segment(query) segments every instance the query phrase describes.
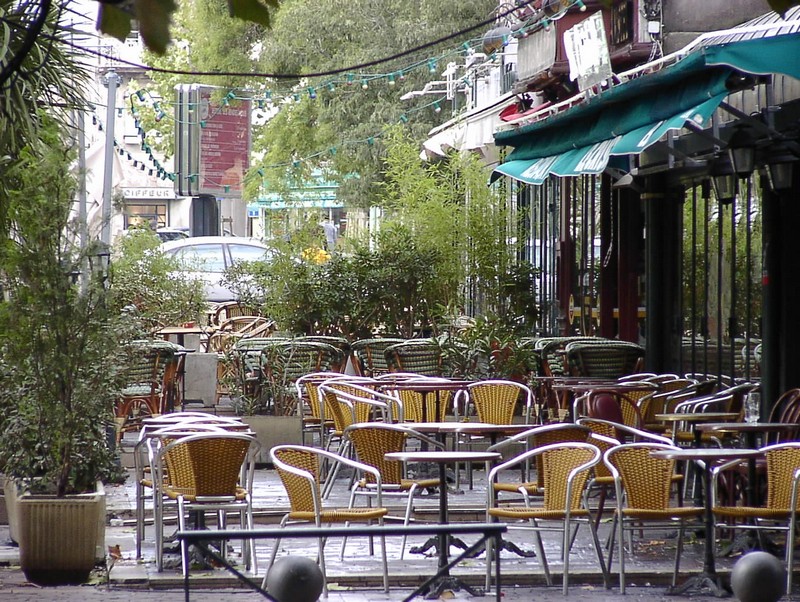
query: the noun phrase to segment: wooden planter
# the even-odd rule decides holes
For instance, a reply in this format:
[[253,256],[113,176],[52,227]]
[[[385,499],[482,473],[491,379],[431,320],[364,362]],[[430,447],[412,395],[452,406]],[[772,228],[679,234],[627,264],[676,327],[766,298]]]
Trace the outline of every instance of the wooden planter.
[[20,562],[22,570],[29,581],[40,584],[78,584],[86,581],[97,560],[105,558],[105,493],[99,482],[97,492],[58,498],[51,496],[23,494],[17,498],[17,538],[20,548]]
[[287,416],[253,415],[251,416],[243,416],[242,420],[255,432],[258,440],[262,447],[256,461],[260,464],[271,464],[269,452],[272,447],[283,444],[293,444],[298,445],[302,443],[302,420],[300,416]]

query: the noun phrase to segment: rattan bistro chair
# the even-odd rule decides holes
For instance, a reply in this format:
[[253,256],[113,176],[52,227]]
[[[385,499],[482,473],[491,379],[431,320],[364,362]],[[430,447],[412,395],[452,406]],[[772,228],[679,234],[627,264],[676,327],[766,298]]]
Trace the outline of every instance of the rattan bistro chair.
[[[424,442],[430,449],[444,449],[443,444],[406,426],[382,423],[361,423],[351,425],[345,429],[345,439],[351,442],[358,460],[379,470],[382,477],[382,495],[406,498],[406,508],[402,525],[408,525],[410,521],[414,495],[419,491],[437,488],[440,483],[438,478],[413,479],[408,477],[406,467],[402,462],[386,460],[385,453],[405,451],[409,444],[420,444]],[[351,493],[349,506],[354,508],[357,497],[368,496],[368,502],[377,495],[377,484],[370,473],[365,473],[355,480]],[[406,536],[403,536],[400,559],[404,557]]]
[[[533,449],[492,468],[489,474],[489,484],[495,484],[501,472],[524,463],[533,458],[541,457],[544,475],[544,495],[541,505],[530,504],[498,505],[490,487],[488,499],[487,520],[516,521],[528,521],[524,528],[533,530],[538,554],[544,570],[547,584],[552,586],[552,580],[541,537],[541,531],[556,531],[562,534],[562,548],[563,567],[562,590],[565,596],[568,592],[570,549],[573,535],[572,527],[587,524],[590,530],[598,562],[607,586],[608,577],[595,526],[585,495],[585,488],[593,468],[601,461],[601,452],[596,446],[581,442],[565,442]],[[487,541],[486,590],[491,587],[492,542]]]
[[[724,505],[718,503],[716,497],[712,498],[712,507],[715,518],[715,534],[717,528],[757,530],[771,530],[782,531],[786,534],[785,559],[787,570],[787,591],[791,593],[795,540],[797,529],[797,513],[800,508],[800,442],[784,442],[761,448],[765,455],[767,488],[766,500],[763,507]],[[712,474],[712,494],[716,495],[719,477],[725,471],[740,462],[733,461],[714,468]]]
[[440,346],[434,341],[430,339],[412,339],[386,347],[384,352],[386,361],[391,372],[411,372],[426,376],[443,376],[443,360]]
[[[587,427],[570,423],[557,423],[535,427],[499,442],[489,447],[488,451],[500,451],[514,445],[526,445],[524,449],[544,447],[553,444],[559,444],[573,442],[586,442],[593,432]],[[491,488],[494,495],[505,494],[515,494],[522,495],[525,500],[529,502],[531,497],[544,495],[546,484],[546,476],[543,464],[543,458],[538,454],[534,459],[536,470],[535,480],[507,481],[496,481],[491,484]],[[530,479],[527,469],[523,474],[525,479]]]
[[[187,513],[191,511],[204,513],[210,510],[216,511],[219,529],[226,529],[228,511],[236,511],[239,515],[239,525],[241,529],[253,529],[253,522],[251,498],[255,456],[260,446],[253,434],[232,432],[198,432],[170,440],[159,450],[156,458],[154,480],[156,491],[154,498],[156,513],[157,566],[159,571],[163,569],[163,510],[166,500],[173,500],[177,503],[178,524],[179,530],[187,530]],[[244,539],[242,553],[247,569],[256,567],[256,558],[252,544]],[[181,545],[182,571],[185,578],[188,574],[189,568],[188,545],[182,540]],[[223,540],[220,553],[225,557],[227,545]]]
[[358,373],[364,376],[374,377],[389,372],[389,366],[386,360],[385,349],[389,346],[398,343],[402,343],[406,339],[398,338],[374,338],[370,339],[361,339],[351,343],[351,348],[354,355],[355,363]]
[[136,559],[141,558],[142,542],[144,538],[145,504],[147,499],[152,499],[155,507],[153,474],[156,455],[163,438],[171,440],[199,432],[249,432],[248,426],[237,418],[212,416],[204,412],[177,412],[143,420],[138,440],[133,449],[135,488],[135,510],[136,522],[135,539]]
[[625,531],[632,533],[644,529],[658,529],[671,528],[677,523],[679,528],[672,584],[676,585],[685,528],[690,523],[701,528],[703,508],[692,506],[672,506],[670,502],[670,492],[675,472],[675,461],[653,457],[650,452],[659,449],[674,449],[670,444],[642,442],[619,445],[605,451],[603,460],[613,475],[617,501],[615,524],[611,534],[608,565],[610,571],[613,559],[614,540],[618,539],[619,551],[619,580],[621,593],[625,593]]
[[[380,471],[374,467],[320,449],[302,446],[282,445],[269,450],[272,460],[289,497],[290,510],[282,519],[280,523],[282,529],[290,523],[311,523],[318,528],[325,524],[360,522],[383,524],[384,518],[389,512],[383,505],[382,494],[382,483]],[[376,506],[360,508],[332,508],[324,506],[321,493],[321,470],[323,462],[343,464],[369,475],[373,478],[376,486]],[[326,539],[323,535],[318,538],[318,558],[323,577],[323,596],[327,597],[328,593],[324,551]],[[388,593],[388,570],[385,537],[381,535],[381,547],[384,591]],[[281,541],[279,537],[274,544],[269,565],[274,562]],[[268,570],[262,583],[263,589],[266,585]],[[370,553],[373,553],[373,542],[370,536]]]

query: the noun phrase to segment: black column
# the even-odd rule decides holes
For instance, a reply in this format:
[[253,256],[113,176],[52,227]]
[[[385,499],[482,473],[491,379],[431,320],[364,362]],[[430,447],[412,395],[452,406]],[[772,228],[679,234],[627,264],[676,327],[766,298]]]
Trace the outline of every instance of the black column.
[[681,259],[681,234],[683,190],[667,189],[666,179],[662,174],[645,178],[645,191],[641,196],[645,212],[646,244],[645,248],[646,306],[646,362],[645,369],[656,373],[679,371],[680,321],[680,308],[679,297],[681,289],[680,273]]

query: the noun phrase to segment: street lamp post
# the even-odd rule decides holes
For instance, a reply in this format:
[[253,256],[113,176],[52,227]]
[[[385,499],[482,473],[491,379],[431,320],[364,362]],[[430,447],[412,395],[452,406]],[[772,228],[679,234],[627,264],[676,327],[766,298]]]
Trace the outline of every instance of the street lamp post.
[[106,130],[104,172],[102,207],[101,240],[105,245],[110,245],[111,241],[110,225],[111,219],[111,197],[113,173],[114,147],[114,130],[116,109],[115,104],[117,87],[122,79],[112,70],[106,73],[102,79],[103,83],[108,89],[107,111],[106,118]]

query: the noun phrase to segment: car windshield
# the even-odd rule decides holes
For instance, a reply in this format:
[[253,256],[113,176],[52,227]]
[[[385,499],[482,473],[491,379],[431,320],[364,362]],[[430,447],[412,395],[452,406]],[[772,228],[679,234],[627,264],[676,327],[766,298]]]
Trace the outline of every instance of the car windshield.
[[180,248],[175,251],[175,256],[183,265],[195,270],[205,272],[223,272],[226,266],[223,252],[223,248],[221,244],[200,244]]

